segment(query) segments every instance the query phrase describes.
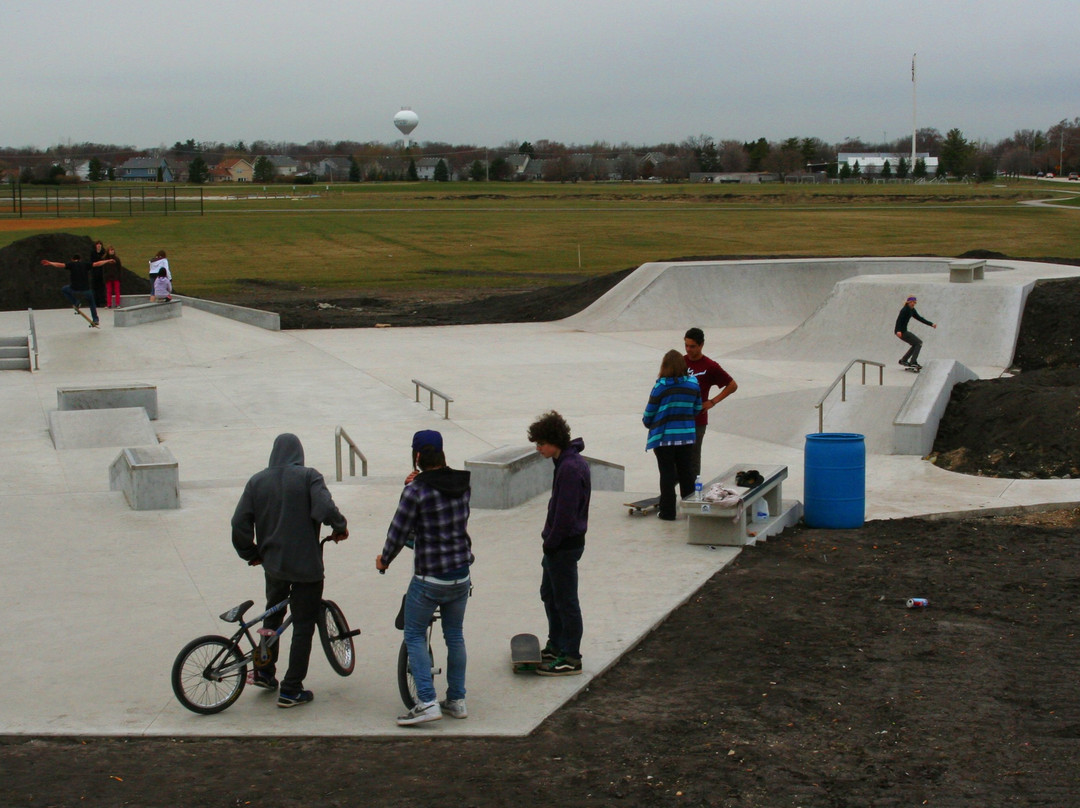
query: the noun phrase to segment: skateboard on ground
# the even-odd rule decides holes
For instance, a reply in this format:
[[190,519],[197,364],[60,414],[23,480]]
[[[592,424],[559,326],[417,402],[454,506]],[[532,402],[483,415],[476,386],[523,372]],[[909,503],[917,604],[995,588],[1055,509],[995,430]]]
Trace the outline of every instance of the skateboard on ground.
[[633,502],[624,503],[630,515],[645,515],[658,509],[660,497],[651,497]]
[[514,673],[534,673],[541,662],[541,649],[539,641],[536,635],[525,633],[512,636],[511,643],[511,653],[512,669]]
[[74,312],[79,315],[83,317],[88,323],[90,328],[98,328],[99,324],[94,322],[80,307],[74,307]]

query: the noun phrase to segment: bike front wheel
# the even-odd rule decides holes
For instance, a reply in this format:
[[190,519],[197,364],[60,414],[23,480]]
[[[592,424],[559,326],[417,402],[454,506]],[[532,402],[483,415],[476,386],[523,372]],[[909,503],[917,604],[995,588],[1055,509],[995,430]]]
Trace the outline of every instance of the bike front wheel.
[[353,672],[355,665],[355,652],[353,640],[344,614],[335,602],[323,599],[317,624],[322,645],[329,663],[333,670],[341,676],[348,676]]
[[172,687],[176,697],[185,708],[200,714],[213,714],[223,711],[235,702],[243,690],[246,683],[247,666],[245,657],[233,642],[221,636],[209,635],[194,639],[183,648],[174,661],[171,676]]

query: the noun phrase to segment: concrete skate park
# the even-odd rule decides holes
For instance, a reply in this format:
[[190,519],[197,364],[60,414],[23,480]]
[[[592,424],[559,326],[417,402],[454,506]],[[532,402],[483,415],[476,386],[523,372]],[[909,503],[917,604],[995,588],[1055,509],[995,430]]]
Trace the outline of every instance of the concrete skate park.
[[[1037,280],[1080,275],[1077,267],[989,260],[982,278],[956,283],[947,259],[822,259],[644,265],[579,315],[549,323],[282,332],[184,302],[179,315],[117,328],[117,311],[101,310],[102,329],[91,330],[67,308],[32,312],[37,369],[0,372],[0,403],[7,414],[0,482],[4,553],[0,672],[8,696],[0,710],[0,733],[16,735],[244,736],[523,735],[592,681],[736,555],[741,547],[687,543],[688,521],[630,517],[623,503],[656,494],[657,472],[640,419],[662,356],[695,324],[706,330],[705,350],[736,378],[740,390],[714,410],[703,450],[704,479],[733,466],[787,466],[782,498],[796,507],[803,498],[805,436],[820,429],[866,436],[866,520],[1080,501],[1080,480],[1019,480],[972,477],[944,471],[923,460],[953,383],[1000,376],[1010,364],[1026,296]],[[472,509],[474,591],[466,617],[469,717],[400,730],[393,721],[402,710],[395,678],[400,633],[392,625],[412,568],[406,553],[381,577],[373,567],[409,466],[409,439],[418,428],[443,431],[449,464],[459,468],[486,456],[527,453],[526,426],[548,408],[561,411],[605,474],[605,490],[594,490],[580,588],[585,623],[584,676],[557,678],[512,674],[508,639],[520,631],[544,635],[545,620],[538,593],[546,493]],[[228,522],[246,479],[266,465],[274,436],[287,430],[301,436],[308,465],[321,469],[351,529],[349,541],[326,548],[326,596],[339,604],[358,635],[356,672],[344,679],[330,669],[316,640],[306,684],[316,701],[302,710],[278,710],[274,695],[249,687],[225,713],[203,717],[185,710],[172,695],[168,674],[177,651],[197,635],[232,633],[217,616],[248,598],[262,603],[263,575],[236,558]],[[912,324],[924,341],[922,374],[905,373],[896,363],[906,347],[890,331],[908,294],[938,329]],[[143,457],[172,459],[175,484],[151,479],[141,494],[124,471]],[[347,450],[340,482],[336,478],[336,429],[342,427],[367,459],[367,475],[350,476]],[[0,312],[0,337],[27,336],[28,312]],[[845,397],[837,385],[819,410],[815,404],[855,358],[884,364],[847,370]],[[413,384],[415,379],[453,398],[449,404]]]

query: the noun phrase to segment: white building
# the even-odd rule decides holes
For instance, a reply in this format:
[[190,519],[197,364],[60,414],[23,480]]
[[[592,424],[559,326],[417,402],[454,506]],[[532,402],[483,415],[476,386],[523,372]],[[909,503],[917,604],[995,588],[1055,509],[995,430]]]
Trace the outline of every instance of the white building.
[[[911,153],[838,153],[838,168],[842,168],[845,163],[852,169],[857,161],[862,176],[880,175],[886,161],[889,162],[892,174],[895,178],[900,159],[908,163],[908,171],[909,177],[914,167],[911,163]],[[922,159],[925,163],[927,176],[933,176],[937,173],[938,165],[938,158],[926,153],[916,152],[916,160]]]

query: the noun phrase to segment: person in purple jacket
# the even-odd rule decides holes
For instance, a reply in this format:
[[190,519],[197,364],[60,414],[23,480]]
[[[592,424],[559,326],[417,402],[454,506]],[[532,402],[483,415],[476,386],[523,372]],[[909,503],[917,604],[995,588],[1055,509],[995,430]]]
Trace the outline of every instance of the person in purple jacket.
[[578,563],[584,550],[591,490],[591,478],[588,463],[581,455],[585,445],[581,438],[572,439],[569,425],[559,413],[550,410],[528,427],[528,440],[536,445],[537,451],[554,462],[552,490],[542,535],[543,541],[542,579],[540,592],[548,621],[548,638],[537,673],[546,676],[580,675],[582,671],[580,643],[584,631],[578,593]]

